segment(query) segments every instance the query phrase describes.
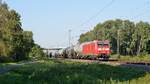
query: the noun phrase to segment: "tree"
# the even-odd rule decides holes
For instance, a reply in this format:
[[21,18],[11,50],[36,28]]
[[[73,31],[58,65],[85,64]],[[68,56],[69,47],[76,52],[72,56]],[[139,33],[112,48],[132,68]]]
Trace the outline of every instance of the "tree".
[[29,53],[30,53],[32,48],[33,48],[35,44],[33,40],[33,33],[30,31],[25,31],[22,29],[22,25],[20,19],[21,17],[15,10],[9,9],[8,5],[5,3],[1,3],[0,6],[0,60],[2,57],[6,57],[15,60],[13,61],[18,61],[26,59],[30,58],[29,57]]
[[140,21],[142,22],[137,23],[136,26],[136,30],[133,36],[135,41],[136,41],[136,54],[139,55],[141,51],[144,52],[146,52],[146,44],[150,39],[150,25],[148,23],[144,22]]
[[[148,46],[150,46],[150,24],[146,22],[143,22],[135,23],[128,20],[125,20],[118,19],[114,20],[110,20],[103,22],[105,23],[100,23],[95,26],[94,29],[89,32],[86,33],[81,35],[79,41],[81,43],[85,42],[86,41],[99,40],[106,40],[106,39],[111,41],[113,53],[117,53],[117,49],[118,49],[119,53],[123,55],[139,55],[141,53],[148,53],[150,49]],[[119,42],[118,47],[117,46],[117,42],[118,44]]]

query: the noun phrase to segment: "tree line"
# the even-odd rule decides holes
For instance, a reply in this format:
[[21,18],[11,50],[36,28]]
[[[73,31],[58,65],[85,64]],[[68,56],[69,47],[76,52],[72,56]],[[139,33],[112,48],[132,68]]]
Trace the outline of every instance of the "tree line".
[[117,51],[122,55],[133,55],[150,54],[150,24],[147,22],[139,21],[141,22],[134,22],[127,20],[115,19],[117,20],[109,20],[102,23],[97,24],[94,28],[94,29],[85,33],[80,35],[79,42],[81,43],[89,41],[98,40],[106,40],[106,39],[111,41],[111,48],[114,54],[118,53],[117,52]]
[[[20,21],[21,16],[14,10],[9,8],[7,4],[4,2],[3,4],[1,1],[0,6],[0,62],[13,61],[21,61],[19,60],[29,59],[31,57],[35,57],[41,55],[40,56],[44,54],[41,49],[39,45],[35,44],[33,38],[33,33],[30,31],[24,31],[22,27],[21,20]],[[38,53],[39,55],[37,55]]]

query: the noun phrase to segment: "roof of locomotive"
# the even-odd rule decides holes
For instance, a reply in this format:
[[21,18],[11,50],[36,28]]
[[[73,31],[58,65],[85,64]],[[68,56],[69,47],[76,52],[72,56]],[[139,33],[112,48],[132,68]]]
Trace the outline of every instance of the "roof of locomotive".
[[111,42],[108,40],[93,40],[95,41],[85,42],[80,45],[83,45],[88,44],[101,42],[107,43]]

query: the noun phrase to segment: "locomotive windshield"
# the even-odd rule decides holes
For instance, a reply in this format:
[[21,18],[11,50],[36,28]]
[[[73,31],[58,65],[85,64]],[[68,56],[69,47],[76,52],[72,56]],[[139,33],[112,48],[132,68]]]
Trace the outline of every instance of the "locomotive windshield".
[[102,42],[98,42],[98,46],[109,46],[109,43]]
[[98,42],[98,46],[103,46],[103,42]]
[[108,43],[104,43],[103,46],[109,46],[109,44]]

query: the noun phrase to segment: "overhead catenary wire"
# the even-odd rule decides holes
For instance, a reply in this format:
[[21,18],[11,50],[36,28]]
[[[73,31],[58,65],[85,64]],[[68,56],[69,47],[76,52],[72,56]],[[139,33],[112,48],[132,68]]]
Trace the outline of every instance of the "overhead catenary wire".
[[[88,23],[99,15],[107,8],[112,5],[115,1],[116,0],[112,0],[108,3],[95,14],[84,22],[85,23],[80,24],[79,27],[81,27]],[[70,42],[71,42],[71,41],[70,40]]]
[[[130,18],[132,19],[136,19],[140,17],[149,13],[150,13],[150,9],[148,10],[147,10],[144,12],[142,12],[132,17]],[[145,9],[145,7],[149,6],[147,7],[149,7],[150,2],[148,1],[146,2],[145,2],[143,7],[142,8],[138,8],[136,9],[140,9],[144,8]],[[143,11],[145,10],[143,10],[141,10]]]
[[112,0],[107,4],[94,15],[91,17],[86,21],[79,26],[82,26],[88,23],[95,18],[100,14],[107,8],[112,5],[115,1],[116,0]]

